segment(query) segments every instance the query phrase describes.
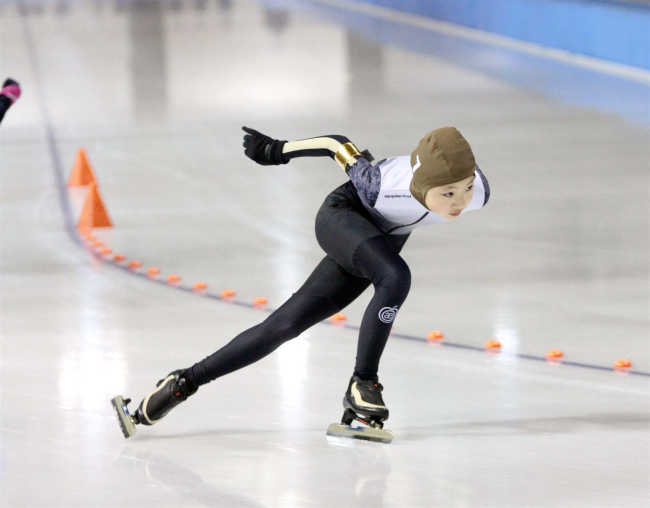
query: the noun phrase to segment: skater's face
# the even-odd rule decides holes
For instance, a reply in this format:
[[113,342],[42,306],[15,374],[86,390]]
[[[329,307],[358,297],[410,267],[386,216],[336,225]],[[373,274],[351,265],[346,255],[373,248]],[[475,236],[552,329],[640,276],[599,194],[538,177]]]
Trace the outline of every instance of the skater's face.
[[447,219],[456,219],[464,209],[468,206],[472,199],[474,191],[474,181],[477,176],[474,175],[466,179],[456,183],[429,189],[426,194],[425,198],[425,202],[429,210]]

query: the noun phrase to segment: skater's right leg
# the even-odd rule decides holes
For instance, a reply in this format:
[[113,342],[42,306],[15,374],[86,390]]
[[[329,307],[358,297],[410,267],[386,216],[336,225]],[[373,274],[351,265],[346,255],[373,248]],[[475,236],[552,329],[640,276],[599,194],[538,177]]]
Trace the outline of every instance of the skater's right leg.
[[186,380],[182,377],[185,371],[181,369],[173,372],[157,383],[156,388],[143,399],[134,414],[130,413],[128,405],[131,401],[120,396],[114,397],[111,401],[123,433],[127,439],[136,433],[136,424],[149,426],[154,424],[165,416],[174,408],[196,392],[196,389],[188,388]]
[[343,269],[328,255],[323,259],[300,289],[286,302],[262,323],[243,332],[224,347],[189,369],[175,371],[159,382],[156,387],[140,404],[135,413],[131,415],[127,406],[130,401],[118,396],[111,400],[125,437],[130,437],[136,433],[136,424],[151,425],[162,418],[175,407],[197,391],[198,387],[224,375],[244,367],[268,355],[285,342],[297,336],[310,327],[344,308],[361,294],[369,286],[370,281],[356,276]]
[[192,395],[198,390],[189,388],[188,389],[187,382],[183,377],[185,370],[181,369],[173,372],[157,383],[156,387],[140,404],[134,416],[136,423],[147,425],[152,425],[165,416],[175,407]]
[[324,297],[294,294],[291,298],[275,311],[263,322],[241,333],[231,341],[213,354],[189,368],[185,376],[191,386],[200,386],[258,361],[271,353],[287,341],[296,337],[310,327],[337,312],[338,308],[328,299]]
[[323,259],[300,289],[262,323],[243,332],[219,350],[187,370],[184,375],[189,387],[196,388],[227,374],[256,362],[274,351],[285,342],[296,337],[309,328],[343,309],[356,298],[370,285],[370,281],[354,275],[340,267],[333,259],[328,256]]

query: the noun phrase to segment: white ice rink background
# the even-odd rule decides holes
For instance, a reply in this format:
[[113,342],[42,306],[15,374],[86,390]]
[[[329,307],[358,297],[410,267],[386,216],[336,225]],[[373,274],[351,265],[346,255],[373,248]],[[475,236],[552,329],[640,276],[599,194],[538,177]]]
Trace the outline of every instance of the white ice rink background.
[[[179,1],[115,2],[4,2],[0,4],[1,74],[20,80],[24,92],[0,125],[1,243],[1,384],[0,503],[2,507],[647,507],[650,502],[650,285],[650,82],[646,71],[549,50],[354,2]],[[249,304],[260,295],[275,309],[298,288],[323,256],[313,234],[314,217],[325,196],[347,178],[331,159],[299,159],[280,167],[259,167],[243,155],[240,127],[244,124],[283,140],[342,133],[379,159],[411,153],[424,132],[454,124],[470,142],[493,191],[488,206],[448,224],[415,230],[402,252],[413,273],[413,285],[382,358],[380,376],[395,438],[391,445],[325,439],[326,427],[341,418],[341,399],[354,366],[357,329],[372,290],[344,311],[348,326],[317,325],[264,360],[206,386],[157,425],[124,440],[108,402],[118,392],[139,401],[167,373],[200,360],[268,315]],[[64,187],[79,147],[85,147],[114,227],[95,234],[115,251],[142,262],[139,272],[117,267],[91,253],[74,231],[85,191]],[[166,276],[179,273],[184,289],[201,280],[209,286],[207,296],[166,286]],[[546,352],[557,347],[565,353],[561,365],[545,361]],[[612,367],[622,357],[633,362],[631,371],[617,374]],[[227,287],[238,292],[233,304],[214,299]],[[492,338],[502,342],[500,354],[488,354],[482,346]],[[442,346],[425,340],[430,330],[444,331]],[[143,274],[152,265],[162,270],[156,281]]]

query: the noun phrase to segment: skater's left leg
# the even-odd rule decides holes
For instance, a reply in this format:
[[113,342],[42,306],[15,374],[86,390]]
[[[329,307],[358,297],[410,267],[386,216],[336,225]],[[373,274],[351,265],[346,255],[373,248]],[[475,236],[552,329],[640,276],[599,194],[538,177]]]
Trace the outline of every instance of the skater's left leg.
[[[355,250],[352,261],[356,272],[368,278],[375,288],[375,293],[367,308],[360,328],[355,371],[349,383],[344,399],[345,413],[342,422],[343,427],[348,426],[352,419],[358,419],[376,429],[382,429],[383,421],[388,419],[389,413],[382,396],[383,387],[379,382],[377,374],[379,362],[391,330],[393,320],[408,294],[411,280],[410,270],[395,248],[395,240],[382,236],[376,236],[361,243]],[[381,439],[389,439],[388,433]],[[363,438],[369,437],[362,431]]]
[[374,379],[377,375],[379,363],[391,330],[393,321],[398,311],[406,299],[411,285],[411,274],[407,264],[399,254],[399,250],[392,245],[393,239],[382,236],[376,236],[360,244],[355,251],[353,258],[354,267],[357,272],[371,281],[375,289],[375,293],[364,314],[360,329],[355,368],[355,375],[363,379]]

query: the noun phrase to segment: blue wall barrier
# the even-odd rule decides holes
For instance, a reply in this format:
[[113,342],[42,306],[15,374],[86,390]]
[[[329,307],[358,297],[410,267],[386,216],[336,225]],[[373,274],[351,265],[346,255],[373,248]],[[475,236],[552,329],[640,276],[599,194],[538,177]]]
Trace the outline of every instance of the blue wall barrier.
[[576,53],[650,70],[650,4],[599,1],[559,0],[356,0],[473,28]]

